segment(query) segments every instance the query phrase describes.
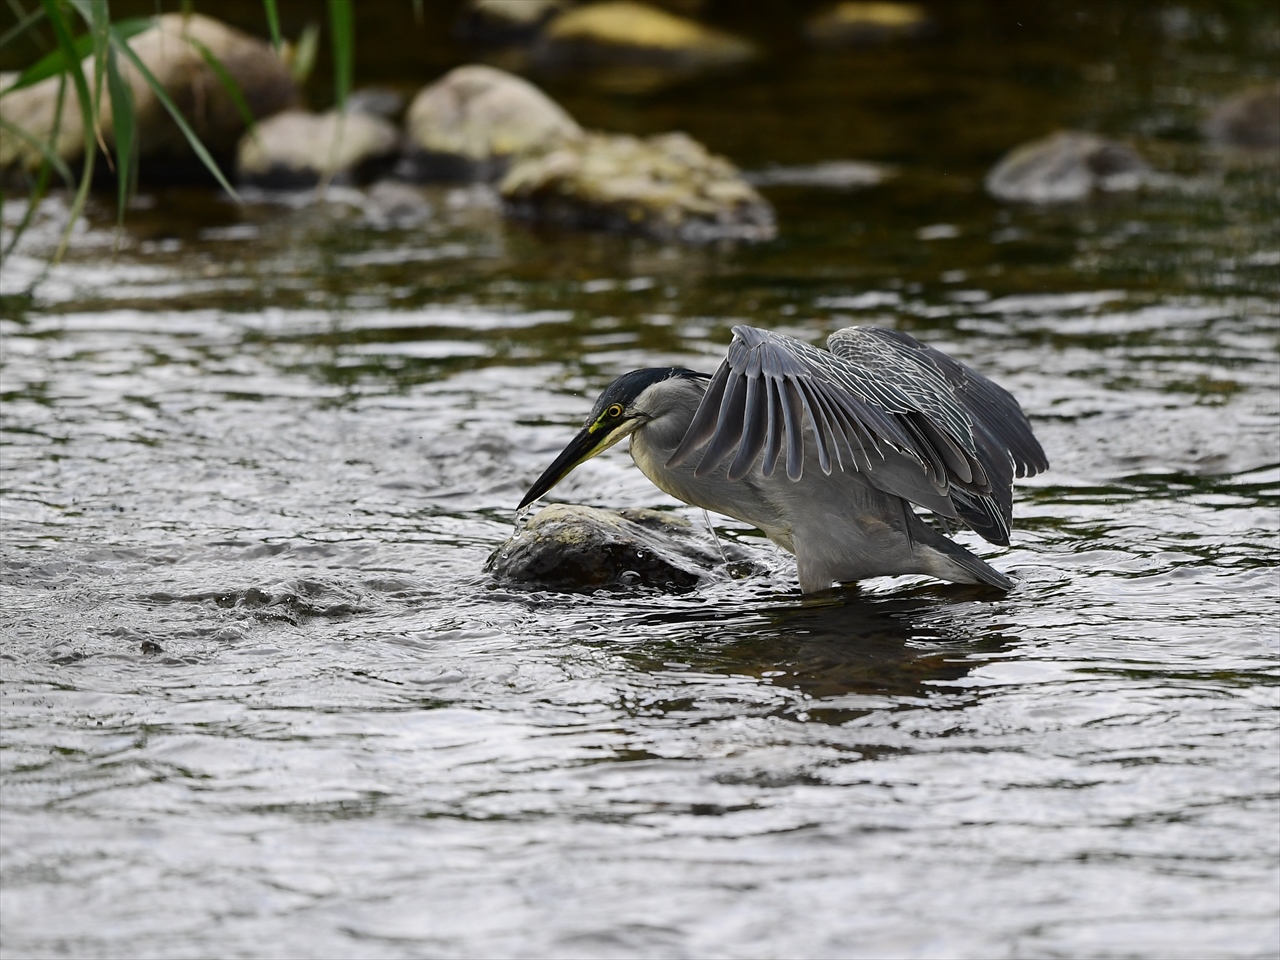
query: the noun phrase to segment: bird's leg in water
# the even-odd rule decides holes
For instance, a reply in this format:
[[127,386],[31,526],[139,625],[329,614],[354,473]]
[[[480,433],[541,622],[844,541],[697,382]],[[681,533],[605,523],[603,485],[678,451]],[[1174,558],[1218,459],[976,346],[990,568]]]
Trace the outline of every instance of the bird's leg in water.
[[705,522],[715,544],[722,559],[723,564],[727,567],[729,562],[710,518],[709,513],[704,507],[702,510]]

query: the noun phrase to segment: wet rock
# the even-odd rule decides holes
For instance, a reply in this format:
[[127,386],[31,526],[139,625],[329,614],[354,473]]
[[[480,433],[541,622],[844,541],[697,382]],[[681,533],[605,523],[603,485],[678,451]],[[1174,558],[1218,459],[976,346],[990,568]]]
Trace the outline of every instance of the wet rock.
[[578,505],[552,504],[544,508],[488,558],[486,569],[502,579],[558,590],[591,590],[614,586],[649,586],[675,593],[694,588],[720,560],[719,553],[704,534],[698,534],[689,523],[651,509],[614,511]]
[[398,128],[384,118],[361,112],[315,114],[293,110],[278,114],[259,124],[242,138],[237,156],[237,171],[241,182],[267,188],[298,188],[312,186],[326,179],[337,184],[350,184],[368,181],[393,166],[399,154],[401,140]]
[[537,88],[521,78],[492,67],[469,65],[457,68],[422,91],[413,99],[406,118],[407,134],[406,152],[399,170],[401,175],[414,180],[496,180],[508,169],[512,158],[534,149],[542,149],[582,137],[582,130],[572,117]]
[[570,0],[466,0],[455,26],[455,33],[459,38],[480,43],[508,43],[526,41],[535,36],[545,23],[570,6]]
[[1269,87],[1261,87],[1243,91],[1225,100],[1214,108],[1203,124],[1203,132],[1210,141],[1221,145],[1254,148],[1280,147],[1280,85]]
[[[251,114],[259,119],[296,104],[297,90],[287,68],[269,44],[203,15],[166,14],[157,18],[156,26],[132,38],[130,45],[157,80],[211,154],[222,162],[232,158],[246,125],[236,105],[200,48],[208,49],[238,85]],[[176,179],[203,170],[183,135],[132,63],[121,59],[121,70],[134,95],[136,122],[135,140],[141,179]],[[52,141],[57,155],[70,164],[83,158],[85,143],[74,93],[69,93],[58,129],[54,129],[59,81],[56,77],[0,98],[0,117],[43,142]],[[21,167],[32,171],[41,164],[41,152],[20,138],[7,135],[0,139],[0,170]],[[110,97],[104,95],[98,122],[107,146],[113,146]],[[92,81],[92,61],[84,60],[85,75]]]
[[847,0],[826,8],[813,15],[805,24],[806,37],[815,45],[827,47],[858,46],[926,35],[935,27],[924,9],[916,4],[891,2],[855,2]]
[[567,10],[550,22],[544,30],[535,54],[541,62],[561,65],[644,64],[689,68],[725,66],[749,61],[757,54],[753,45],[744,39],[671,12],[632,0],[608,0]]
[[710,154],[702,145],[680,132],[646,138],[594,133],[574,142],[517,160],[499,186],[508,215],[575,227],[639,233],[662,239],[698,242],[720,239],[767,240],[777,232],[772,208],[726,159]]
[[434,213],[433,207],[423,192],[426,188],[393,180],[380,180],[368,188],[362,210],[363,218],[368,225],[377,229],[412,229],[431,219]]
[[1022,145],[1005,156],[988,175],[985,182],[988,192],[999,200],[1041,203],[1067,202],[1085,199],[1096,190],[1113,191],[1139,188],[1152,177],[1152,169],[1134,150],[1120,143],[1092,134],[1073,131],[1061,131],[1039,140]]

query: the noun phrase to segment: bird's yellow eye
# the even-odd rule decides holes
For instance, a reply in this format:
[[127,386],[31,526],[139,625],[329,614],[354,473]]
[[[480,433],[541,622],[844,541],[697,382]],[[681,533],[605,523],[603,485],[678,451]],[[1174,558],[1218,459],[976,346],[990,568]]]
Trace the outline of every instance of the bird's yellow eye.
[[605,413],[608,418],[615,419],[619,418],[624,414],[624,409],[622,405],[617,403],[613,403],[606,409]]

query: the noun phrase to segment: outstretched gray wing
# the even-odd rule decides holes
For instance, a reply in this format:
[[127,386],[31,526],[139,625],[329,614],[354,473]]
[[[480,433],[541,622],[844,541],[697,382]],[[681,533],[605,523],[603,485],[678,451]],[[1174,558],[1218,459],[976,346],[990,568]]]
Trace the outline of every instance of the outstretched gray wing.
[[799,481],[805,466],[804,430],[809,427],[820,470],[859,471],[876,487],[952,519],[960,519],[991,542],[1008,543],[1013,476],[1032,475],[1047,467],[1045,456],[1018,404],[1009,393],[961,363],[903,333],[880,328],[846,328],[829,337],[829,353],[790,337],[742,325],[734,327],[728,355],[714,376],[684,438],[668,463],[676,467],[698,449],[706,447],[696,473],[705,476],[733,453],[727,472],[728,480],[742,479],[760,459],[763,473],[772,477],[785,447],[787,477]]

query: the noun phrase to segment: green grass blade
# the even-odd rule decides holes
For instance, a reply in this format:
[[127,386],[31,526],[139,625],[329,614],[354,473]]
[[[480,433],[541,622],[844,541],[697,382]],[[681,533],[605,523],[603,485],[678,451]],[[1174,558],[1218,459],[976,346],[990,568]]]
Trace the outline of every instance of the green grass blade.
[[[75,87],[81,111],[81,117],[86,133],[92,130],[94,123],[92,99],[83,71],[79,68],[80,58],[77,54],[77,46],[71,37],[69,29],[56,0],[43,0],[44,7],[66,65],[63,69],[69,74]],[[86,141],[92,140],[86,136]]]
[[217,56],[204,44],[192,36],[187,35],[182,38],[198,53],[219,79],[242,119],[251,132],[255,127],[256,120],[243,94],[242,89]]
[[[54,104],[54,114],[51,129],[51,138],[49,142],[42,142],[26,131],[6,121],[0,120],[0,129],[7,126],[15,135],[32,143],[43,157],[34,185],[29,191],[27,206],[22,219],[12,233],[9,243],[0,253],[0,266],[10,256],[31,223],[47,192],[51,173],[54,169],[63,177],[69,190],[74,191],[76,186],[74,175],[69,167],[56,152],[57,131],[61,130],[67,91],[67,73],[59,75]],[[34,289],[43,279],[50,267],[46,264],[45,270],[35,279],[29,289]],[[0,193],[0,209],[4,194]]]
[[339,110],[344,109],[347,97],[350,92],[353,74],[354,48],[354,18],[351,0],[329,0],[329,15],[333,46],[336,106]]
[[[45,55],[21,73],[17,81],[0,92],[1,97],[13,91],[31,86],[53,76],[67,72],[68,63],[78,64],[93,51],[94,38],[87,34],[73,41],[74,54],[68,59],[65,51],[60,47]],[[149,28],[156,23],[153,17],[127,19],[120,21],[113,26],[113,32],[122,37],[131,37]],[[46,15],[46,11],[42,7],[39,13],[42,17]]]
[[241,198],[227,180],[213,158],[172,101],[158,80],[126,42],[112,40],[117,49],[134,65],[157,98],[176,123],[193,151],[227,193],[237,202],[241,202]]
[[314,21],[307,23],[294,47],[293,55],[289,67],[290,73],[295,83],[300,87],[304,85],[314,69],[319,43],[319,27]]
[[278,10],[276,0],[262,0],[265,13],[273,46],[277,53],[281,51],[283,43],[279,22]]
[[5,131],[6,135],[25,141],[34,147],[41,155],[44,161],[60,175],[70,188],[74,189],[76,185],[74,174],[69,166],[56,153],[51,144],[40,140],[24,129],[0,117],[0,130]]
[[106,77],[107,56],[110,20],[107,0],[69,0],[72,6],[88,24],[92,41],[92,55],[94,80],[92,90],[92,112],[94,119],[93,131],[95,140],[109,164],[113,162],[104,140],[98,119],[100,115],[100,105],[102,101],[102,92]]
[[122,230],[125,210],[136,181],[136,158],[134,154],[136,123],[135,107],[132,89],[120,73],[117,50],[112,45],[107,52],[107,73],[108,89],[112,105],[113,136],[115,145],[117,189],[117,227]]
[[96,152],[93,148],[95,124],[94,107],[84,74],[75,58],[75,44],[70,35],[70,31],[56,0],[41,0],[58,44],[71,67],[68,71],[75,87],[81,111],[85,147],[84,162],[78,189],[73,200],[68,221],[55,254],[51,259],[50,264],[59,262],[68,247],[72,230],[83,212],[91,183]]
[[[29,190],[27,200],[28,204],[22,219],[10,234],[9,242],[0,253],[0,266],[4,263],[16,247],[21,237],[25,233],[47,192],[50,172],[55,169],[66,181],[70,190],[75,188],[74,176],[65,162],[50,149],[49,145],[41,142],[22,129],[0,118],[0,131],[6,131],[35,145],[45,158],[36,177],[36,182]],[[0,209],[2,209],[3,191],[0,191]]]

